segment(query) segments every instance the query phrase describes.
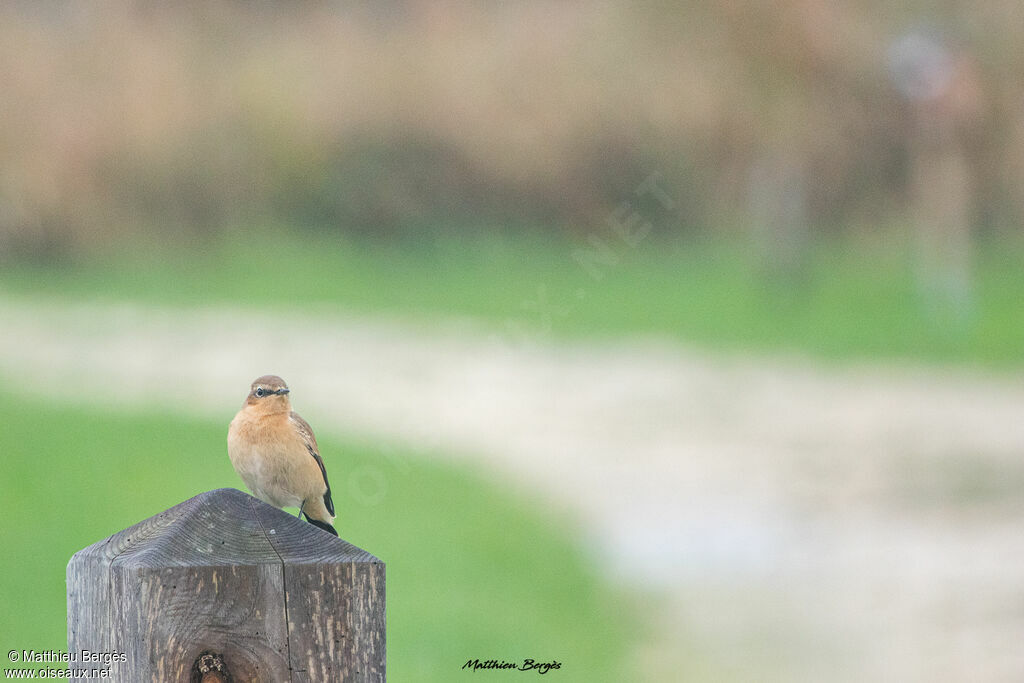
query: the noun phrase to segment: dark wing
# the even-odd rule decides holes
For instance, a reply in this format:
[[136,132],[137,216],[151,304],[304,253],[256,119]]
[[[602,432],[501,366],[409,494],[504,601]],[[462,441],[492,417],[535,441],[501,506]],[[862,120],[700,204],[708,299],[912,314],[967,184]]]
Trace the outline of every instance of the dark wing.
[[311,427],[304,419],[295,412],[291,412],[290,416],[304,442],[305,446],[320,468],[326,488],[323,498],[325,506],[331,515],[335,515],[335,511],[326,471]]

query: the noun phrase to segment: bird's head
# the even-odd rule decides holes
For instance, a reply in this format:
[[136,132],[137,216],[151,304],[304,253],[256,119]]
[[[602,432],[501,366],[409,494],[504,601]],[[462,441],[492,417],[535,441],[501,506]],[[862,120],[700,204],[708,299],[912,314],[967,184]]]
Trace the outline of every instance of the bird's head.
[[265,375],[256,379],[252,384],[246,400],[246,406],[258,406],[270,411],[289,409],[290,404],[288,396],[290,391],[283,379],[275,375]]

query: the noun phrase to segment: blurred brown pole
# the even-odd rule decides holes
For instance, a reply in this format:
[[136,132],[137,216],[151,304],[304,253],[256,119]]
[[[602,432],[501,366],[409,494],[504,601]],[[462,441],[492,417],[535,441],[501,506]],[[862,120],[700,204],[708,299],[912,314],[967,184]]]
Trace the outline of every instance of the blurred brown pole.
[[972,247],[973,181],[967,149],[967,134],[976,122],[981,106],[980,80],[971,60],[963,53],[951,57],[947,72],[938,76],[941,85],[928,96],[912,99],[913,123],[910,142],[910,213],[916,235],[917,269],[918,283],[931,314],[943,317],[950,315],[958,322],[965,322],[972,313],[972,278],[971,267]]

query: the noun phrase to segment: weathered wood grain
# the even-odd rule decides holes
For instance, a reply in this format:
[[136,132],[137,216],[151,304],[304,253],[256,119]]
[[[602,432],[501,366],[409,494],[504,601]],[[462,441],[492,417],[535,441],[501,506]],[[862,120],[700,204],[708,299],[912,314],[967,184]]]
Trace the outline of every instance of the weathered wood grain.
[[[318,681],[341,680],[385,681],[385,566],[380,560],[355,546],[339,539],[328,547],[307,543],[297,534],[268,534],[271,544],[282,558],[287,599],[292,681]],[[257,516],[267,529],[272,529],[277,510],[269,506],[255,508]],[[346,671],[337,671],[335,663],[340,660],[346,663]]]
[[128,662],[111,666],[115,681],[189,681],[197,658],[204,652],[218,652],[234,681],[384,681],[385,677],[384,563],[366,552],[239,491],[224,489],[204,493],[76,553],[67,567],[69,650],[124,651]]

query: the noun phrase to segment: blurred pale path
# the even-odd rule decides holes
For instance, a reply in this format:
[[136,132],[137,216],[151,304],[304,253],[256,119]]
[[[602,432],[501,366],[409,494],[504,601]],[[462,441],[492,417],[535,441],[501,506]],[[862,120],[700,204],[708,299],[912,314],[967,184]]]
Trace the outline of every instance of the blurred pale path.
[[[1024,503],[1024,377],[884,366],[822,367],[794,360],[722,359],[655,342],[572,346],[539,340],[525,346],[460,324],[426,328],[391,321],[281,315],[228,309],[156,310],[126,306],[30,304],[0,299],[0,373],[9,388],[68,401],[134,403],[193,409],[206,418],[230,420],[252,378],[271,371],[288,379],[296,405],[320,433],[359,433],[484,461],[517,486],[537,491],[558,514],[577,520],[608,573],[658,599],[654,639],[637,655],[639,671],[661,681],[694,669],[707,680],[789,680],[1011,681],[1024,677],[1024,539],[1019,522]],[[390,478],[405,475],[382,454],[380,470],[353,473],[331,470],[339,492],[375,504]]]

